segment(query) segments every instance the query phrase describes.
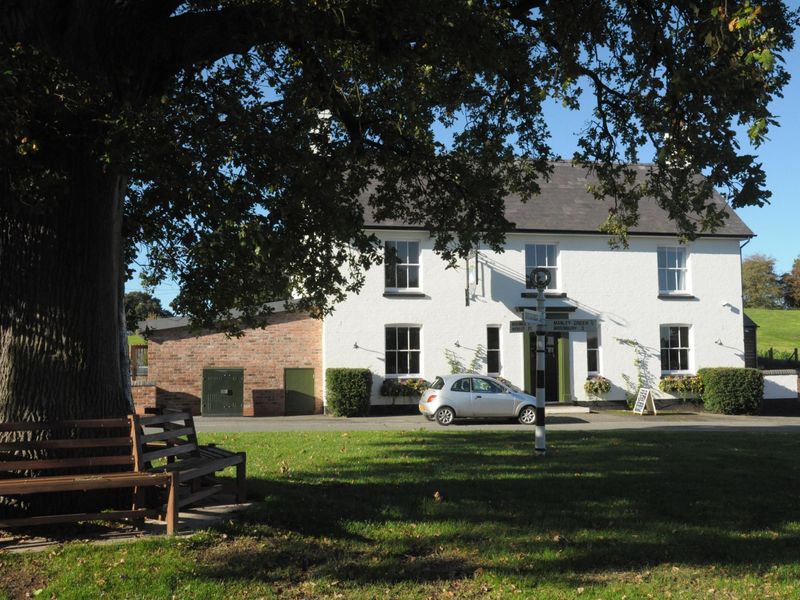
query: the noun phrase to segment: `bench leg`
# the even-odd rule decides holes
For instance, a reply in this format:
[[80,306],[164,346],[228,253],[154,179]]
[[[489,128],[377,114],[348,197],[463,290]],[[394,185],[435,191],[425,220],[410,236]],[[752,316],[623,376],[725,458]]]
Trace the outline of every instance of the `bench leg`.
[[[140,486],[134,486],[132,494],[132,510],[140,509],[146,505],[144,488]],[[135,518],[131,519],[133,526],[143,530],[145,523],[145,517]]]
[[236,469],[237,491],[236,497],[237,503],[246,503],[246,455],[243,453],[239,453],[242,455],[243,459],[242,463],[238,464]]
[[178,523],[178,513],[179,509],[178,502],[178,491],[177,474],[172,472],[168,486],[168,497],[166,515],[166,527],[168,535],[174,535],[177,529]]

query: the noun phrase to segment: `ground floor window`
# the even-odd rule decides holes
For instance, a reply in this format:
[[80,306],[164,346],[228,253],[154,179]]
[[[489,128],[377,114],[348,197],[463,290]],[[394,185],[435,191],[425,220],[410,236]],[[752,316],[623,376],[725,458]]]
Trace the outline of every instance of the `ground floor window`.
[[661,368],[663,372],[689,371],[689,326],[667,325],[660,326],[660,340]]
[[385,349],[386,375],[415,375],[420,373],[420,328],[413,326],[387,326],[385,330]]
[[587,363],[589,375],[594,375],[599,373],[599,360],[598,362],[599,346],[598,337],[597,333],[589,333],[587,337]]
[[486,355],[487,365],[487,374],[499,374],[501,369],[500,356],[500,327],[496,326],[487,326],[487,333]]

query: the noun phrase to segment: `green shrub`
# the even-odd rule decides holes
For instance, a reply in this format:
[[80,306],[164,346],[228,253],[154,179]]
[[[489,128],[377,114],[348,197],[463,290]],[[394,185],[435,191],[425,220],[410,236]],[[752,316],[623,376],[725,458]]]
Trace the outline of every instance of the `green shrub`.
[[744,368],[707,368],[698,370],[698,374],[703,384],[703,402],[706,409],[712,412],[727,414],[754,414],[758,413],[763,396],[764,381],[762,372],[756,369]]
[[659,389],[664,392],[683,397],[692,396],[701,396],[703,392],[703,380],[698,376],[674,376],[666,376],[659,381]]
[[331,411],[336,416],[355,417],[353,416],[366,416],[369,412],[372,381],[372,374],[368,369],[354,368],[329,368],[326,372],[327,404]]
[[381,386],[380,395],[389,397],[410,396],[414,396],[419,397],[429,387],[429,383],[425,380],[420,378],[418,379],[385,379]]
[[587,394],[597,397],[599,397],[609,392],[611,388],[611,383],[607,378],[600,376],[594,376],[587,379],[584,384],[584,389]]

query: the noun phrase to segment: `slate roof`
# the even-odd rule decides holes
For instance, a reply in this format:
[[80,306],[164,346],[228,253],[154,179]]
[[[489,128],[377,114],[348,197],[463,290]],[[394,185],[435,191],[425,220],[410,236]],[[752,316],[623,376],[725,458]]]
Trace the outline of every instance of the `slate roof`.
[[[506,198],[506,218],[517,226],[513,231],[530,232],[598,233],[601,224],[606,220],[611,201],[599,201],[586,189],[595,179],[589,176],[586,170],[569,162],[555,162],[549,181],[540,181],[541,194],[523,203],[516,194]],[[676,228],[663,209],[659,207],[653,198],[644,198],[640,203],[640,213],[639,224],[630,230],[630,235],[676,235]],[[729,217],[723,226],[713,233],[706,233],[703,237],[722,237],[749,238],[755,235],[726,203],[720,195],[714,192],[713,201],[726,207]],[[395,219],[378,223],[372,217],[372,212],[367,208],[365,215],[365,227],[370,228],[410,228],[407,224]],[[644,174],[648,167],[644,165],[635,165]],[[411,229],[421,229],[418,225]]]

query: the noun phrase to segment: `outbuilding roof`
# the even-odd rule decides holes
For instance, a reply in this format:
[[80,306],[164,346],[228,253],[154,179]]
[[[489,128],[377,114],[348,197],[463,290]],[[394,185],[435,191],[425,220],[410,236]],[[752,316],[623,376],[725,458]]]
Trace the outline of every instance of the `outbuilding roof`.
[[[505,198],[505,217],[516,226],[513,231],[524,232],[546,232],[599,233],[600,226],[607,219],[612,202],[597,200],[587,189],[587,185],[597,182],[596,178],[588,173],[586,169],[568,162],[555,162],[549,180],[540,182],[541,193],[524,203],[516,193]],[[632,235],[677,235],[676,225],[651,196],[641,199],[639,207],[639,224],[628,231]],[[728,217],[723,225],[714,233],[704,233],[703,237],[720,237],[749,238],[755,235],[726,203],[719,193],[714,192],[712,201],[726,209]],[[368,208],[365,212],[365,227],[378,229],[395,228],[421,229],[421,226],[411,226],[399,220],[376,221]],[[644,175],[649,166],[645,165],[633,165]]]

